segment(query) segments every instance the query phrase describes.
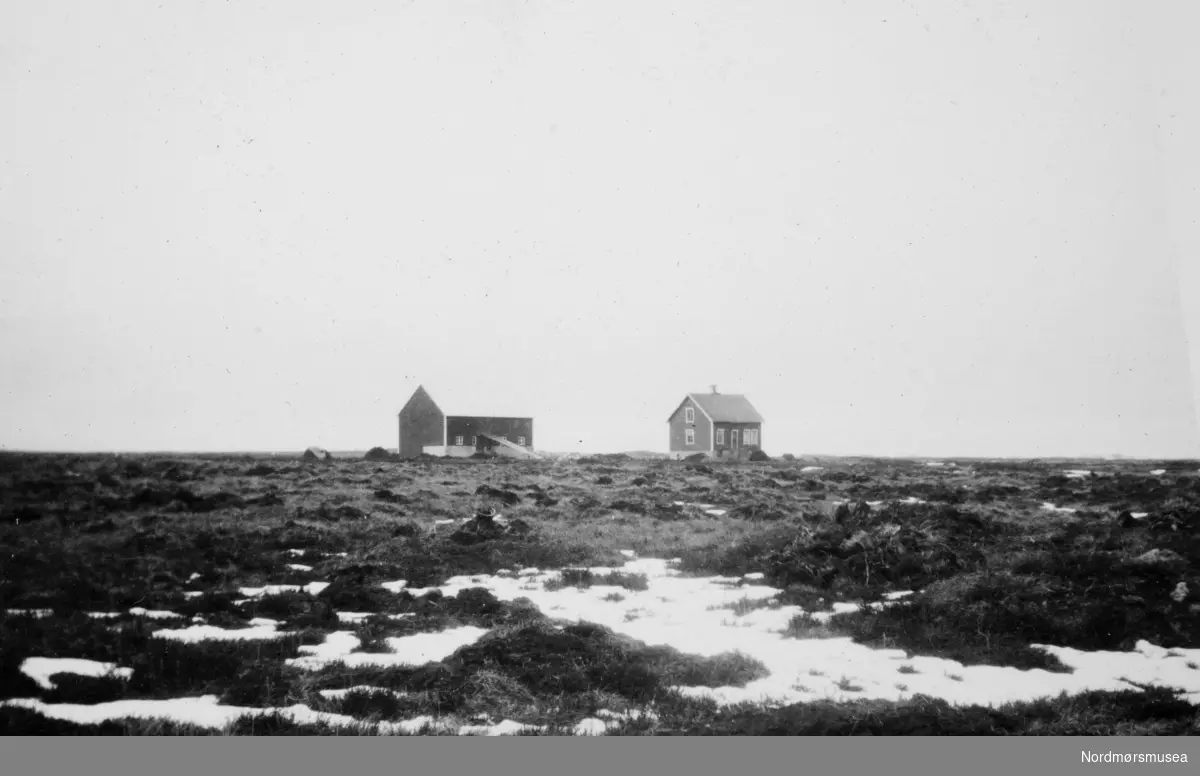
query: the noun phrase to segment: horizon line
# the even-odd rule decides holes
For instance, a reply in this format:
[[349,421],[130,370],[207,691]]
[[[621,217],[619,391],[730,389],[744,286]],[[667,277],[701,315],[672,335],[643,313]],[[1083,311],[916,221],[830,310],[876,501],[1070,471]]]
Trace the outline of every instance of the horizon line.
[[[1200,456],[1131,457],[1120,454],[1099,454],[1081,455],[1051,454],[1022,456],[1016,455],[975,455],[889,454],[861,453],[792,453],[794,458],[818,458],[841,459],[865,458],[924,461],[985,460],[1027,461],[1050,460],[1124,462],[1200,462]],[[226,455],[230,456],[264,454],[302,455],[307,448],[266,448],[235,450],[221,449],[204,450],[200,449],[27,449],[9,448],[0,444],[0,454],[55,455]],[[538,450],[539,453],[551,455],[616,455],[637,453],[670,456],[684,453],[646,449],[632,449],[612,452],[569,450],[562,451]],[[364,453],[374,448],[346,448],[338,449],[316,445],[310,445],[334,453]],[[783,459],[784,454],[771,455],[772,460]],[[396,448],[382,448],[391,453],[397,452]]]

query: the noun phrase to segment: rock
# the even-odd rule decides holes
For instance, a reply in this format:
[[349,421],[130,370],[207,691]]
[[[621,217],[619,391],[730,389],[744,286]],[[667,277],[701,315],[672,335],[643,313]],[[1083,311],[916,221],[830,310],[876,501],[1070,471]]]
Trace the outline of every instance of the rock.
[[350,505],[343,505],[335,508],[326,503],[322,503],[316,512],[316,517],[328,521],[335,522],[345,519],[364,519],[368,515],[362,510]]
[[1178,603],[1184,602],[1188,597],[1190,592],[1186,583],[1184,582],[1179,582],[1171,595],[1172,600]]
[[518,504],[521,500],[521,496],[511,491],[495,488],[485,484],[480,486],[475,490],[475,495],[496,499],[508,505],[513,505]]
[[332,456],[326,449],[314,446],[306,449],[301,458],[306,461],[333,461]]
[[1172,550],[1156,548],[1145,553],[1134,559],[1132,562],[1143,565],[1187,565],[1187,561],[1180,555]]

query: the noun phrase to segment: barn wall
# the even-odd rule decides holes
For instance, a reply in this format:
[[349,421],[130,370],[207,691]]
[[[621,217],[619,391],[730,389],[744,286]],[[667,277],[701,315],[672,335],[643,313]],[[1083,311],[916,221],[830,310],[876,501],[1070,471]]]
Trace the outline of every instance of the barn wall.
[[[708,452],[711,446],[712,432],[711,423],[694,401],[689,397],[678,409],[669,421],[669,451],[689,454],[697,452]],[[685,409],[689,406],[694,407],[695,424],[689,424],[685,422],[686,414]],[[685,431],[689,426],[695,430],[695,443],[687,446]]]
[[399,414],[399,438],[398,455],[402,458],[413,458],[421,454],[426,446],[446,444],[443,434],[444,426],[444,414],[428,394],[419,389],[409,400]]
[[495,436],[506,436],[508,440],[515,444],[521,436],[525,437],[525,447],[532,449],[534,445],[533,428],[533,418],[511,418],[460,416],[448,416],[446,420],[446,444],[454,445],[457,436],[463,436],[463,446],[471,446],[473,437],[483,434],[491,434]]

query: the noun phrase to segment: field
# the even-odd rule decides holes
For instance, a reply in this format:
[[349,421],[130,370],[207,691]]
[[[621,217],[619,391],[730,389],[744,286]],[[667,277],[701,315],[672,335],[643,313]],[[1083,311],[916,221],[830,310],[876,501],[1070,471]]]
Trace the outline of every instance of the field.
[[219,456],[8,455],[0,456],[0,734],[462,735],[905,735],[909,734],[1174,735],[1200,733],[1200,466],[1197,462],[917,461],[851,459],[685,462],[606,456],[538,461],[420,459],[416,461]]

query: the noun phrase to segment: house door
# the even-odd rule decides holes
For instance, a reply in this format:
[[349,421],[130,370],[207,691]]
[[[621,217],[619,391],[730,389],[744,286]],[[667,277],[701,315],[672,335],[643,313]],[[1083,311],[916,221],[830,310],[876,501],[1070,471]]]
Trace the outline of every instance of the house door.
[[735,454],[739,448],[739,429],[732,429],[730,433],[730,448]]

